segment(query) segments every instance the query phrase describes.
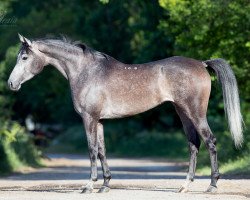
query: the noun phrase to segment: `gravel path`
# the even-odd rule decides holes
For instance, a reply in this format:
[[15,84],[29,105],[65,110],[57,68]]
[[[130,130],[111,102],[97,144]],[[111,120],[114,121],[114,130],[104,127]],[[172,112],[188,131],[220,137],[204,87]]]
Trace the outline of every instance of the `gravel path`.
[[99,169],[100,180],[97,182],[95,191],[91,194],[80,194],[81,190],[81,186],[87,183],[89,176],[89,161],[86,157],[75,155],[48,155],[52,159],[44,161],[48,167],[37,169],[27,169],[19,173],[0,179],[0,200],[46,200],[50,199],[56,200],[73,199],[75,200],[87,198],[89,200],[94,199],[107,200],[124,200],[172,199],[176,199],[180,200],[185,199],[191,199],[200,200],[209,199],[226,199],[224,200],[246,199],[250,199],[250,179],[221,179],[218,183],[218,194],[208,194],[204,193],[210,182],[209,177],[198,176],[194,183],[190,186],[190,192],[186,193],[176,193],[176,191],[184,181],[186,175],[187,163],[179,162],[168,162],[167,160],[153,159],[126,159],[112,158],[108,159],[112,174],[111,187],[111,192],[104,194],[100,194],[96,193],[102,182],[101,170]]

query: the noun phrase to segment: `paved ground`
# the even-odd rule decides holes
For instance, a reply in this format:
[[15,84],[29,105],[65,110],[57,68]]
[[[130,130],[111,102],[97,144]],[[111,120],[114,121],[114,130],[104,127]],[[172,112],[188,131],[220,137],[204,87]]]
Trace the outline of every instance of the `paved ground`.
[[72,199],[76,200],[85,198],[90,199],[113,200],[134,200],[163,199],[197,199],[226,199],[224,200],[246,199],[250,198],[250,179],[221,179],[218,185],[219,189],[217,194],[207,194],[203,192],[208,186],[210,181],[208,177],[203,177],[199,176],[191,186],[189,193],[176,193],[176,191],[184,181],[187,167],[187,163],[177,162],[167,162],[166,160],[146,159],[127,159],[111,158],[109,161],[113,177],[111,181],[111,192],[104,194],[95,193],[102,183],[100,172],[100,180],[97,182],[95,191],[91,194],[81,194],[81,186],[87,183],[89,175],[89,163],[88,158],[74,155],[50,155],[51,160],[46,160],[47,168],[33,169],[26,170],[21,173],[0,179],[0,200],[45,200],[49,199],[58,200]]

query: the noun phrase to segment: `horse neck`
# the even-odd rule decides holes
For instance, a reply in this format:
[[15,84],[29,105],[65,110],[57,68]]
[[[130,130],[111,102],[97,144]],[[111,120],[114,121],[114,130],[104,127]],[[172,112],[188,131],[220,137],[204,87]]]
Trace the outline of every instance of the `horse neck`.
[[39,48],[41,52],[43,52],[46,56],[47,64],[49,64],[55,67],[66,79],[70,80],[75,78],[78,65],[79,56],[80,52],[78,49],[71,46],[67,48],[61,45],[51,43],[47,43],[43,42],[39,44],[40,48]]

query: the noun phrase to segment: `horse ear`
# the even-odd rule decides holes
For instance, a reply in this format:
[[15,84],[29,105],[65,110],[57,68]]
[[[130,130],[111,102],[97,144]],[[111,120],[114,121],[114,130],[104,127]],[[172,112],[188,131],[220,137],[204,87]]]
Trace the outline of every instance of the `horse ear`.
[[26,46],[31,46],[32,42],[31,41],[20,34],[18,33],[19,38],[22,43],[28,45]]
[[32,42],[28,39],[24,37],[23,36],[24,40],[24,44],[25,43],[30,47],[32,44]]
[[19,38],[22,43],[26,42],[24,41],[24,37],[20,34],[18,33]]

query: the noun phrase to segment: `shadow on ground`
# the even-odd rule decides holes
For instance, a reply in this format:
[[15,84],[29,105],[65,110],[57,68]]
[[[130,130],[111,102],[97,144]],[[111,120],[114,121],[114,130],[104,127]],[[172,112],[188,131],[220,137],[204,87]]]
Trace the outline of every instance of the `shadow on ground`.
[[[142,159],[120,158],[112,158],[108,159],[113,180],[120,179],[135,179],[139,180],[158,179],[186,179],[186,172],[188,168],[188,163],[183,162],[179,162],[169,161],[161,159]],[[48,156],[51,159],[48,159],[45,164],[49,167],[37,169],[33,171],[28,171],[21,173],[16,173],[6,179],[10,180],[76,180],[84,180],[89,179],[90,170],[88,157],[84,156],[76,155],[53,154]],[[246,177],[232,176],[225,178],[236,179],[246,179]],[[102,179],[102,171],[100,167],[98,167],[98,175],[99,179]],[[211,177],[205,176],[196,176],[196,179],[208,179]]]

